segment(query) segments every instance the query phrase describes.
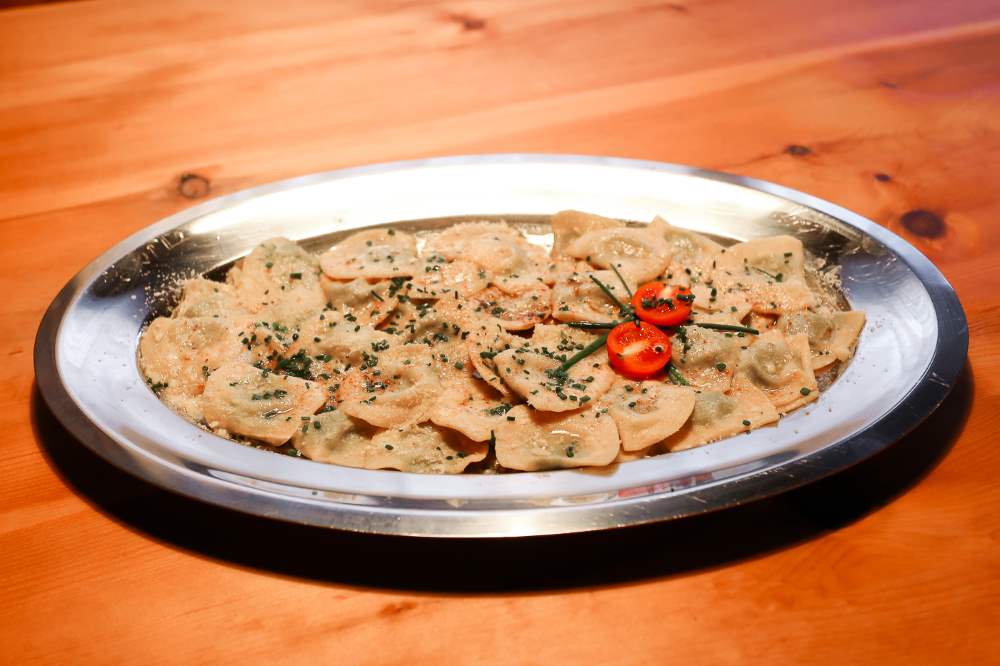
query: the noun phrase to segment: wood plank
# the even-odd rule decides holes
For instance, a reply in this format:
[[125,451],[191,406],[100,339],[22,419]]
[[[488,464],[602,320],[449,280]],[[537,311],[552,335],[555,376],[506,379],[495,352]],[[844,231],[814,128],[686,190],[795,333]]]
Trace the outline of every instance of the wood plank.
[[[458,151],[452,138],[482,136],[482,125],[501,116],[518,131],[527,125],[544,132],[553,120],[583,116],[596,119],[614,111],[653,105],[685,93],[691,76],[703,70],[860,44],[927,32],[933,35],[981,20],[990,3],[960,13],[942,10],[940,4],[867,6],[826,2],[809,10],[815,24],[807,37],[795,31],[772,36],[768,13],[709,3],[684,12],[642,11],[649,2],[571,3],[569,16],[542,3],[541,10],[492,16],[478,11],[488,27],[468,31],[450,15],[423,5],[366,16],[316,16],[323,7],[270,24],[271,12],[245,12],[243,22],[226,22],[224,10],[212,20],[196,4],[163,6],[166,16],[137,15],[125,5],[91,15],[83,5],[68,5],[64,22],[48,26],[56,53],[90,41],[58,37],[60,29],[102,40],[102,53],[62,65],[19,59],[40,49],[28,47],[35,12],[0,23],[0,63],[9,61],[18,68],[0,79],[0,149],[0,193],[11,216],[47,210],[54,177],[66,206],[126,194],[200,168],[222,168],[235,179],[254,173],[266,180],[356,163]],[[152,43],[136,44],[130,24],[167,26]],[[773,12],[804,19],[801,3],[776,3]],[[607,91],[595,106],[582,91]],[[238,98],[245,101],[237,110],[219,101]],[[63,96],[63,104],[41,104],[53,95]],[[627,86],[633,82],[649,82],[635,91]],[[670,76],[688,74],[673,85]],[[112,31],[107,22],[124,22]]]
[[[1000,649],[1000,576],[996,430],[1000,425],[1000,292],[1000,225],[1000,2],[724,0],[541,0],[445,2],[147,3],[98,0],[0,10],[0,227],[13,242],[0,244],[0,312],[7,327],[0,367],[0,425],[6,462],[0,493],[0,663],[265,661],[283,663],[655,663],[681,659],[697,663],[988,663]],[[363,538],[271,523],[198,504],[135,481],[89,455],[58,427],[31,385],[34,329],[54,294],[85,262],[130,233],[205,198],[307,172],[385,160],[441,154],[509,151],[605,154],[688,163],[769,179],[840,203],[894,230],[927,254],[953,283],[970,317],[971,345],[967,378],[929,424],[869,464],[802,491],[717,516],[611,535],[478,545]]]

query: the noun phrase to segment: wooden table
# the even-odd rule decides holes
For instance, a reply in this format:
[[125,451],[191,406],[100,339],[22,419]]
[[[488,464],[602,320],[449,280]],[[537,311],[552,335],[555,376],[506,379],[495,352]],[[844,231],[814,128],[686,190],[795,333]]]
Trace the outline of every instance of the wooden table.
[[[1000,379],[1000,112],[1000,1],[760,0],[625,0],[292,2],[116,2],[96,0],[0,10],[0,286],[5,334],[0,371],[0,416],[5,464],[0,480],[0,661],[8,663],[517,663],[741,663],[987,663],[1000,655],[1000,483]],[[358,537],[252,519],[174,496],[126,476],[85,451],[58,426],[33,386],[32,343],[38,321],[56,291],[92,257],[144,225],[204,199],[274,179],[350,165],[432,155],[508,151],[569,152],[682,162],[768,179],[827,198],[887,225],[930,256],[954,284],[966,308],[972,333],[968,372],[943,407],[915,433],[866,464],[808,488],[718,515],[610,534],[481,544]]]

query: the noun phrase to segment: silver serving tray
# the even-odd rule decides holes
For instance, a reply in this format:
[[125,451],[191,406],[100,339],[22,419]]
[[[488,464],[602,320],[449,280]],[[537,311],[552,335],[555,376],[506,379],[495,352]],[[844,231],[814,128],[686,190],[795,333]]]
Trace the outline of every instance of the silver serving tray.
[[[390,163],[312,175],[242,191],[183,211],[132,235],[90,263],[58,294],[41,323],[35,346],[35,370],[41,392],[57,417],[84,444],[116,466],[165,488],[244,512],[296,522],[365,532],[444,537],[498,537],[587,531],[665,520],[735,505],[796,487],[857,463],[893,443],[931,413],[947,395],[966,359],[968,339],[966,320],[956,294],[939,271],[911,245],[875,223],[820,199],[766,182],[676,165],[610,158],[546,155],[489,155]],[[239,445],[204,431],[172,412],[144,385],[135,357],[142,324],[171,307],[177,277],[221,270],[266,238],[282,234],[318,251],[352,230],[391,223],[409,231],[434,228],[468,218],[507,219],[546,240],[546,216],[567,207],[640,222],[661,214],[674,224],[735,241],[787,232],[797,235],[813,253],[840,264],[845,296],[853,308],[866,311],[868,320],[853,361],[817,402],[769,427],[693,450],[625,463],[606,469],[494,475],[433,476],[332,466]]]

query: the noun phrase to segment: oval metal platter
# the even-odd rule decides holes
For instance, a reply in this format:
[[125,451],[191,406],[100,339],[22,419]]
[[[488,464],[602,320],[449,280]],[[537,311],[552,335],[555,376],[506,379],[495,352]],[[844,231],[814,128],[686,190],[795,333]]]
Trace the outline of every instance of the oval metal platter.
[[[365,532],[442,537],[506,537],[596,530],[666,520],[740,504],[805,484],[859,462],[896,441],[933,411],[949,392],[965,362],[968,340],[966,321],[955,292],[931,262],[903,240],[874,223],[828,202],[770,183],[677,165],[609,158],[548,155],[486,155],[383,164],[312,175],[251,189],[204,203],[159,222],[126,239],[89,264],[58,294],[41,323],[35,346],[36,381],[53,412],[78,440],[115,465],[164,488],[248,513],[307,524]],[[442,476],[356,469],[323,464],[244,446],[218,437],[184,420],[160,402],[144,382],[137,367],[137,340],[145,322],[170,310],[179,278],[206,273],[216,276],[264,239],[282,234],[317,252],[361,227],[392,225],[415,232],[473,219],[505,220],[526,230],[536,242],[548,242],[547,215],[570,208],[642,223],[659,214],[676,225],[734,241],[784,233],[800,237],[811,252],[841,266],[845,298],[868,316],[854,359],[817,402],[782,419],[778,425],[691,450],[629,462],[594,471]]]

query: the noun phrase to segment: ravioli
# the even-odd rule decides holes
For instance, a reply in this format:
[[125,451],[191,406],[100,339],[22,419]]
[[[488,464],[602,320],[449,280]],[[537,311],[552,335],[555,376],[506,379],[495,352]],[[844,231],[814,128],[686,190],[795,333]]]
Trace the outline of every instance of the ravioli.
[[323,275],[321,279],[321,286],[330,308],[342,318],[350,316],[356,322],[362,325],[377,325],[386,319],[398,305],[398,288],[394,288],[393,282],[389,280],[378,280],[373,282],[363,278],[357,278],[351,281],[333,280]]
[[373,356],[359,367],[353,368],[342,376],[337,394],[338,408],[348,415],[365,421],[372,425],[384,428],[395,428],[407,426],[426,420],[438,391],[438,384],[432,354],[426,346],[417,344],[407,344]]
[[620,379],[602,401],[617,426],[623,450],[629,453],[645,449],[665,439],[679,430],[688,420],[692,413],[696,400],[694,389],[651,381],[636,382]]
[[404,313],[402,318],[394,321],[394,327],[399,327],[395,334],[400,341],[426,346],[431,353],[432,362],[437,374],[443,378],[448,376],[457,364],[457,371],[464,371],[464,365],[467,361],[468,351],[466,341],[471,332],[472,313],[461,303],[456,304],[451,300],[435,303],[422,303],[413,308],[409,307],[399,310]]
[[618,307],[615,303],[593,279],[597,279],[623,304],[629,299],[624,287],[612,271],[574,271],[559,278],[552,290],[552,302],[551,313],[553,318],[563,322],[576,321],[601,322],[616,321],[621,315]]
[[381,430],[361,420],[349,416],[340,410],[331,410],[314,416],[301,418],[299,428],[292,437],[292,445],[306,457],[315,461],[359,468],[371,468],[368,461],[378,457],[378,453],[374,450],[378,445],[371,441]]
[[394,469],[405,472],[422,473],[460,473],[470,464],[484,459],[489,449],[488,444],[473,442],[456,431],[429,424],[419,424],[384,431],[373,437],[373,454],[366,462],[366,466],[372,469]]
[[233,332],[230,320],[211,317],[184,317],[176,319],[161,317],[153,321],[141,337],[139,347],[139,364],[149,386],[166,402],[189,419],[199,421],[202,417],[201,394],[210,373],[228,362],[238,360],[249,363],[250,355]]
[[759,335],[754,343],[741,353],[740,370],[754,384],[761,389],[779,412],[785,413],[815,399],[818,395],[817,383],[812,370],[811,356],[807,337],[804,333],[786,338],[779,330],[770,330]]
[[[552,217],[553,247],[550,253],[513,226],[498,222],[471,222],[417,235],[389,228],[363,230],[348,236],[317,258],[284,237],[267,240],[234,265],[223,284],[198,277],[184,283],[175,311],[150,323],[139,340],[139,365],[150,388],[180,415],[224,437],[273,446],[291,445],[308,460],[360,468],[452,474],[470,471],[534,471],[603,466],[700,446],[771,424],[820,395],[814,371],[849,362],[865,321],[863,312],[843,311],[798,240],[785,235],[726,246],[657,218],[644,227],[577,211],[563,211]],[[673,348],[670,366],[631,377],[623,354],[610,366],[604,333],[635,316],[630,304],[632,291],[650,280],[689,288],[694,298],[687,320],[665,328]]]
[[495,430],[501,423],[507,411],[513,406],[497,396],[493,389],[483,381],[474,378],[469,372],[459,377],[452,377],[442,389],[440,394],[433,403],[428,419],[439,426],[458,431],[471,440],[479,442],[489,441]]
[[495,434],[495,448],[498,461],[505,468],[523,471],[532,471],[587,466],[604,466],[614,461],[619,452],[619,440],[616,426],[612,418],[593,409],[559,414],[541,412],[522,405],[513,408],[506,415],[504,422]]
[[565,210],[552,216],[551,224],[553,235],[553,255],[565,254],[569,245],[578,238],[588,232],[618,228],[626,226],[621,221],[584,212],[572,210]]
[[791,236],[778,236],[739,243],[720,251],[715,260],[716,266],[712,273],[713,286],[726,297],[735,294],[749,302],[753,311],[762,313],[779,314],[801,310],[814,305],[816,300],[806,282],[804,274],[804,253],[801,241]]
[[351,280],[357,278],[381,278],[408,277],[414,275],[421,265],[417,255],[416,240],[412,235],[391,229],[371,229],[356,233],[348,237],[323,254],[319,259],[323,272],[332,279]]
[[527,330],[544,321],[551,311],[551,302],[550,289],[543,284],[537,284],[514,295],[505,292],[497,287],[490,287],[471,296],[469,300],[475,311],[490,318],[507,330],[514,331]]
[[229,285],[198,277],[185,282],[182,289],[182,297],[171,316],[175,318],[203,317],[224,318],[228,319],[235,314],[243,311],[233,288]]
[[388,430],[374,428],[363,421],[346,415],[338,410],[319,414],[303,424],[292,440],[294,447],[312,460],[366,469],[394,469],[407,472],[424,473],[461,473],[470,463],[480,461],[485,457],[489,447],[464,438],[461,434],[427,424]]
[[313,382],[274,373],[238,361],[226,364],[211,373],[206,383],[203,396],[204,418],[211,429],[249,437],[276,446],[287,442],[300,426],[302,419],[315,413],[326,401],[326,395],[321,386]]
[[283,238],[274,238],[260,244],[251,253],[232,268],[227,275],[227,281],[232,287],[243,309],[262,320],[293,326],[322,309],[326,304],[326,298],[320,286],[318,262],[316,258],[291,241]]
[[411,280],[411,286],[407,293],[410,297],[426,299],[463,299],[487,288],[489,284],[488,274],[479,265],[464,259],[457,259],[449,261],[438,255],[425,257],[422,269],[417,271]]
[[673,343],[673,364],[691,385],[707,391],[728,391],[739,360],[740,348],[744,345],[745,337],[739,337],[740,334],[711,330],[692,325],[678,328]]
[[853,354],[853,347],[865,323],[865,316],[863,312],[855,311],[844,312],[821,309],[816,311],[804,310],[783,315],[777,322],[777,327],[787,335],[807,334],[810,351],[812,370],[822,369],[837,361],[847,361]]
[[[537,410],[548,412],[561,412],[575,410],[597,400],[609,390],[616,376],[608,364],[607,353],[602,349],[596,350],[564,372],[559,367],[568,359],[584,350],[584,345],[572,337],[576,332],[564,331],[560,328],[557,332],[559,337],[554,338],[545,331],[530,340],[498,354],[493,358],[497,374],[505,384]],[[544,327],[551,330],[557,327]]]
[[363,325],[354,320],[341,317],[337,313],[328,311],[319,313],[303,323],[299,330],[291,334],[293,338],[290,349],[290,355],[301,352],[311,358],[326,357],[337,362],[341,366],[357,366],[363,364],[365,360],[397,343],[397,339],[392,335],[368,325]]
[[706,282],[710,282],[716,256],[722,251],[723,246],[700,234],[670,225],[660,217],[655,217],[648,227],[649,231],[663,238],[668,244],[670,251],[670,262],[663,271],[663,280],[671,284],[690,287],[693,291]]
[[450,260],[462,259],[474,263],[488,274],[490,283],[508,293],[517,294],[530,287],[551,282],[548,256],[542,248],[529,243],[519,231],[503,223],[476,222],[455,225],[437,235],[427,243],[424,253],[438,255]]
[[690,420],[678,431],[661,444],[666,451],[679,451],[699,446],[773,423],[778,420],[779,414],[765,394],[742,376],[737,376],[730,393],[711,391],[695,392],[695,403]]
[[480,377],[494,390],[505,396],[514,396],[514,392],[507,386],[499,376],[495,359],[496,355],[512,347],[518,339],[509,333],[498,323],[492,320],[482,319],[471,325],[471,332],[468,342],[469,357]]
[[600,268],[609,269],[613,266],[629,280],[636,283],[649,281],[661,274],[671,261],[670,248],[664,239],[647,228],[622,227],[601,229],[586,232],[568,244],[565,252],[574,257],[582,259]]
[[742,292],[721,290],[710,283],[697,283],[690,286],[691,291],[695,298],[693,305],[694,313],[719,314],[725,314],[737,322],[744,320],[751,312],[751,304],[743,296]]

